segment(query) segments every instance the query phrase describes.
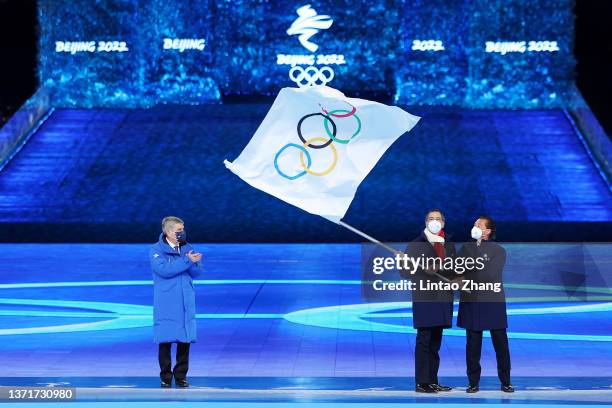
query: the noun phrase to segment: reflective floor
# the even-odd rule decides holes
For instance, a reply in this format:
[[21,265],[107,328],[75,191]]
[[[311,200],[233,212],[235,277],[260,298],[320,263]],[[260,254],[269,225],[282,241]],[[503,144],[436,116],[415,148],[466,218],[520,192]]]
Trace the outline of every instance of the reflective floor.
[[[424,402],[433,397],[414,394],[414,332],[411,327],[410,303],[401,300],[365,302],[361,295],[359,244],[303,245],[195,245],[205,253],[206,277],[196,281],[198,340],[192,347],[189,374],[193,388],[186,390],[159,390],[156,346],[152,341],[152,283],[147,258],[148,245],[71,244],[0,244],[0,386],[66,385],[78,387],[78,401],[120,401],[164,400],[250,402],[264,401],[339,402]],[[441,354],[440,381],[458,388],[433,398],[448,403],[508,401],[535,404],[601,403],[612,400],[612,331],[609,324],[612,313],[612,294],[609,288],[611,250],[601,243],[590,246],[507,244],[508,264],[505,272],[513,382],[518,391],[512,395],[499,392],[493,348],[488,338],[484,340],[482,393],[474,395],[465,394],[465,336],[460,328],[446,329]],[[560,253],[561,265],[582,265],[580,285],[569,285],[550,267],[545,275],[529,269],[524,257],[552,259]]]

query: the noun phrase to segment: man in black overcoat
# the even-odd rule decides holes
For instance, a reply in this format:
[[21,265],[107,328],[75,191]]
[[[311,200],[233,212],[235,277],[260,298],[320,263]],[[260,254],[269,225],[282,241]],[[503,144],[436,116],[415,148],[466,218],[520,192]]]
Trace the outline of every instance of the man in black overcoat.
[[[466,329],[466,361],[469,384],[466,392],[471,393],[478,392],[481,370],[480,362],[482,343],[483,331],[489,330],[496,355],[498,376],[501,383],[501,390],[505,392],[515,392],[510,380],[510,357],[507,333],[508,326],[505,296],[503,288],[502,275],[506,260],[506,250],[495,241],[496,226],[494,220],[487,216],[482,216],[477,219],[471,232],[472,237],[475,241],[464,244],[457,257],[471,257],[475,259],[479,257],[483,259],[484,267],[480,269],[475,267],[466,270],[464,279],[469,280],[475,285],[483,287],[488,284],[488,289],[479,290],[475,288],[469,292],[461,291],[461,296],[458,314],[457,325]],[[494,284],[498,284],[499,291],[493,290]]]
[[[420,290],[421,284],[436,283],[448,280],[440,277],[455,277],[454,271],[447,271],[432,264],[429,268],[418,267],[411,275],[403,271],[404,277],[411,279],[415,283],[416,289],[412,293],[413,326],[417,331],[415,347],[415,368],[416,392],[429,393],[436,393],[442,391],[450,391],[451,387],[440,385],[438,378],[438,371],[440,364],[439,352],[442,340],[443,329],[452,327],[453,301],[453,292],[449,290]],[[438,209],[431,209],[425,217],[425,229],[408,246],[405,253],[408,257],[430,259],[438,258],[443,264],[444,259],[456,256],[454,244],[450,243],[444,231],[445,221],[443,213]]]

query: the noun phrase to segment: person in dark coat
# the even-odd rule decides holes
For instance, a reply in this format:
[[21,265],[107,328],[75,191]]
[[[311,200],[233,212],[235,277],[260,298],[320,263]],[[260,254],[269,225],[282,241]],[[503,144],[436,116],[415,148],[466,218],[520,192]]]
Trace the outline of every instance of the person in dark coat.
[[[505,296],[503,288],[502,275],[506,260],[506,250],[495,241],[496,225],[492,218],[487,216],[482,216],[477,219],[471,232],[471,236],[476,241],[464,244],[459,253],[458,257],[482,258],[484,266],[480,269],[473,267],[465,271],[464,279],[471,280],[474,285],[478,285],[485,288],[461,292],[457,323],[459,327],[466,329],[466,360],[469,385],[467,389],[468,394],[478,392],[481,372],[480,360],[481,354],[483,331],[489,330],[496,354],[498,375],[501,383],[501,389],[505,392],[515,392],[510,380],[510,358],[507,331],[508,326]],[[499,291],[492,289],[497,283]]]
[[[439,352],[442,340],[443,329],[452,327],[453,301],[453,292],[449,290],[420,290],[421,284],[430,282],[437,283],[444,281],[455,275],[453,271],[446,271],[431,264],[429,268],[419,268],[412,274],[403,276],[413,281],[417,285],[412,293],[413,326],[417,331],[415,347],[415,368],[416,392],[431,393],[436,393],[440,391],[450,391],[451,387],[440,385],[438,379],[438,371],[440,363]],[[432,209],[426,214],[424,231],[409,244],[405,252],[408,257],[431,259],[439,258],[441,262],[448,257],[455,257],[455,246],[449,242],[444,231],[445,221],[444,216],[439,209]]]
[[[149,255],[153,275],[154,297],[154,326],[153,330],[154,340],[159,345],[158,356],[160,368],[161,386],[165,388],[170,387],[173,375],[177,386],[182,387],[188,387],[187,374],[189,363],[189,355],[190,343],[196,342],[196,326],[195,293],[192,279],[204,271],[201,261],[202,254],[194,251],[191,244],[187,243],[184,222],[178,217],[165,217],[162,222],[162,232],[157,243],[151,247]],[[171,343],[177,343],[176,364],[171,370]]]

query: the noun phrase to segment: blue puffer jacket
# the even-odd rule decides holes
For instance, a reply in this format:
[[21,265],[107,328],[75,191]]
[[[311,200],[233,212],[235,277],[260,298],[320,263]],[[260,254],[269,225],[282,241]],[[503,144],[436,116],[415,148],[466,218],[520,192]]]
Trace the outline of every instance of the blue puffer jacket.
[[196,341],[196,323],[195,292],[192,278],[198,277],[204,271],[201,262],[193,264],[186,255],[193,247],[188,243],[180,247],[180,254],[171,247],[166,241],[162,233],[157,243],[151,247],[149,257],[153,273],[154,293],[154,339],[155,343],[172,342],[181,342],[190,343]]

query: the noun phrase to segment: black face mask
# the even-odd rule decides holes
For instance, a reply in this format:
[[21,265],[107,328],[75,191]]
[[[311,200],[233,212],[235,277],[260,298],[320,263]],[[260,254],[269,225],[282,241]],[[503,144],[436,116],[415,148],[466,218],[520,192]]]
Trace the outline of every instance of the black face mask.
[[179,245],[183,245],[187,243],[187,235],[185,231],[179,231],[175,233],[176,238],[179,244]]

